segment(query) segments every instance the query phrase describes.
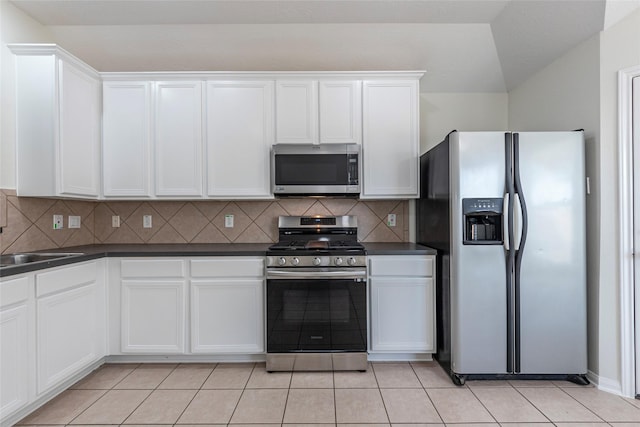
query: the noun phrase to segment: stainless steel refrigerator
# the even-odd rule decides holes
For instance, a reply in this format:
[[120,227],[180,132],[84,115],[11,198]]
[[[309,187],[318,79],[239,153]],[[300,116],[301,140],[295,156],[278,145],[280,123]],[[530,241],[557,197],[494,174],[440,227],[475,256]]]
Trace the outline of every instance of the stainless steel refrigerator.
[[438,249],[437,276],[437,359],[459,386],[467,379],[515,378],[526,379],[564,379],[587,385],[586,258],[585,207],[586,191],[584,137],[582,131],[562,132],[461,132],[453,131],[439,144],[421,157],[421,197],[417,204],[417,242]]

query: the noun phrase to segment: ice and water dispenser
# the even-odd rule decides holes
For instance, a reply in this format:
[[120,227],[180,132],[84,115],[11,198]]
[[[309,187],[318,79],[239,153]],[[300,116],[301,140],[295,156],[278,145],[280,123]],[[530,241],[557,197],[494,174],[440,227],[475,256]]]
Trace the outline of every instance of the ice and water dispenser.
[[464,231],[463,244],[470,245],[478,245],[503,244],[503,198],[464,198],[462,202],[463,211]]

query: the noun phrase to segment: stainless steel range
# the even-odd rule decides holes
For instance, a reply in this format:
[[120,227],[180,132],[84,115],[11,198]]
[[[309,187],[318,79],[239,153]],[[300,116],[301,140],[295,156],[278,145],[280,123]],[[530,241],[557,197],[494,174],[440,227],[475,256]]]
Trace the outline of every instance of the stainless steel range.
[[364,248],[357,240],[357,220],[355,216],[318,216],[302,217],[280,216],[279,221],[279,242],[270,247],[267,254],[267,371],[358,370],[367,370],[367,283],[366,256]]

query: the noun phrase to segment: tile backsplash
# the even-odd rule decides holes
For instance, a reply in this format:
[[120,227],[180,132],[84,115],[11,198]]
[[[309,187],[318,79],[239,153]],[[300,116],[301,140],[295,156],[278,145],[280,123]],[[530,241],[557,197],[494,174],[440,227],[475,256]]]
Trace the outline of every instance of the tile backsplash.
[[[14,190],[0,190],[0,222],[4,221],[0,235],[1,253],[9,253],[49,249],[91,244],[109,243],[126,244],[181,243],[268,243],[278,241],[277,218],[281,215],[354,215],[358,217],[358,240],[365,242],[400,242],[409,240],[408,200],[363,201],[351,199],[279,199],[271,201],[102,201],[98,202],[55,199],[17,197]],[[81,229],[68,229],[68,215],[77,215],[81,217]],[[52,229],[52,218],[54,214],[64,215],[64,228],[59,230]],[[389,213],[396,214],[396,227],[390,227],[385,224]],[[152,215],[152,228],[143,228],[143,215]],[[234,215],[234,228],[225,227],[225,215]],[[112,218],[115,214],[120,217],[120,228],[112,228]]]

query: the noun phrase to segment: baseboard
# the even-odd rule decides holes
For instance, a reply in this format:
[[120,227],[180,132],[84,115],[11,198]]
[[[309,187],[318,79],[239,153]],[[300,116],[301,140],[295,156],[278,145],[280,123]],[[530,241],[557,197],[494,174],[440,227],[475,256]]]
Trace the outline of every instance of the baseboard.
[[433,361],[432,353],[376,353],[370,352],[368,355],[368,360],[372,362],[410,362],[429,361]]
[[622,396],[622,387],[620,381],[614,380],[600,376],[591,371],[588,371],[587,376],[590,381],[597,386],[598,389],[606,392]]
[[110,355],[105,358],[105,363],[237,363],[260,362],[264,362],[266,359],[265,353],[255,354],[239,355],[235,354],[223,355],[177,355],[168,356],[162,355]]

